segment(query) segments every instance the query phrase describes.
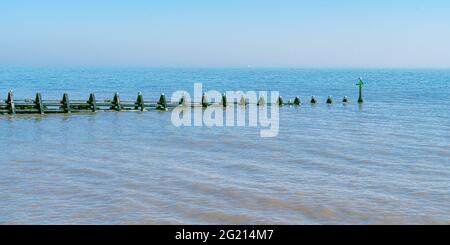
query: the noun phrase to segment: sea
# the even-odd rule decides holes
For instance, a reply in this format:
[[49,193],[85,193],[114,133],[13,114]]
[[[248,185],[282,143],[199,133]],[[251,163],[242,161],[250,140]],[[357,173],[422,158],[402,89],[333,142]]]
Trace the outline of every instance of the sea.
[[[260,137],[261,127],[243,127],[173,126],[171,111],[125,112],[109,112],[36,115],[0,115],[0,224],[383,224],[450,224],[450,69],[305,69],[283,68],[123,68],[55,67],[0,67],[0,99],[5,100],[9,90],[13,90],[15,99],[33,99],[38,91],[45,100],[61,99],[63,93],[68,93],[71,99],[87,99],[92,92],[99,99],[109,100],[118,91],[122,100],[135,100],[140,90],[146,100],[157,101],[162,92],[168,97],[177,90],[193,91],[194,83],[202,83],[204,91],[278,91],[285,101],[298,96],[302,101],[302,106],[284,106],[279,109],[279,131],[277,137]],[[358,80],[361,76],[364,82],[363,92],[364,104],[358,104]],[[314,105],[308,103],[312,95],[319,101]],[[324,103],[329,95],[333,97],[333,104]],[[350,103],[342,103],[343,96],[348,96]]]

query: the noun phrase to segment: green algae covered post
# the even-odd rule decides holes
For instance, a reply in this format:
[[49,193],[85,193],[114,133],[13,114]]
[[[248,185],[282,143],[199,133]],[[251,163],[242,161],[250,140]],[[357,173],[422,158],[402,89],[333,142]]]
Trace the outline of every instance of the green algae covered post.
[[144,101],[143,97],[142,92],[139,92],[137,98],[137,99],[135,103],[136,104],[135,108],[136,110],[140,108],[140,111],[144,111],[145,105],[144,106]]
[[97,110],[97,106],[96,103],[95,94],[93,93],[91,93],[87,102],[89,102],[87,103],[91,106],[91,110],[94,112],[98,111]]
[[246,101],[246,97],[245,99],[244,95],[242,95],[239,103],[241,106],[246,106],[247,102]]
[[297,97],[299,96],[295,97],[293,104],[298,106],[299,105],[301,104],[301,101],[299,97]]
[[40,93],[37,93],[36,96],[35,100],[35,104],[36,108],[40,114],[44,114],[44,109],[42,99],[42,97]]
[[227,107],[227,98],[225,93],[223,93],[222,96],[222,103],[223,107]]
[[13,92],[11,89],[8,93],[7,100],[6,99],[7,107],[7,108],[10,114],[15,114],[16,112],[14,100]]
[[207,98],[205,93],[203,93],[202,96],[201,101],[202,107],[206,108],[207,106],[208,108],[208,103]]
[[333,103],[332,96],[328,96],[326,103],[328,104],[332,104]]
[[185,105],[185,96],[184,93],[180,100],[178,104],[181,105]]
[[115,109],[117,111],[121,111],[122,109],[120,97],[118,92],[116,92],[113,99],[113,109]]
[[311,100],[310,103],[312,104],[316,104],[317,102],[317,101],[314,96],[311,96]]
[[279,96],[277,102],[278,106],[283,106],[284,103],[283,100],[282,96]]
[[348,103],[348,97],[346,96],[344,96],[342,102],[344,103]]
[[62,108],[65,113],[69,113],[71,112],[70,107],[69,97],[67,93],[64,93],[63,96],[61,103],[62,103]]
[[159,100],[157,104],[158,104],[157,109],[163,110],[167,110],[167,101],[165,96],[164,93],[162,93]]
[[265,106],[266,104],[266,103],[265,99],[263,95],[261,95],[257,104],[259,106]]

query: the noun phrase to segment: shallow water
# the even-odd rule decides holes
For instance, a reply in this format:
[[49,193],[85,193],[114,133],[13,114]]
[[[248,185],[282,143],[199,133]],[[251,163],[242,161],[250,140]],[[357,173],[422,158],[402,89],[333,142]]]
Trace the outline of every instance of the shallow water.
[[[67,91],[72,99],[87,99],[89,92],[96,92],[98,99],[110,99],[115,91],[120,91],[122,99],[134,99],[138,91],[143,91],[145,98],[156,100],[161,92],[168,94],[179,89],[191,91],[195,82],[203,82],[204,89],[229,90],[278,90],[286,99],[299,95],[305,103],[312,94],[321,102],[314,107],[306,103],[300,107],[284,107],[280,109],[280,130],[277,138],[260,138],[260,128],[244,127],[173,127],[170,112],[106,112],[66,115],[0,115],[0,223],[7,224],[273,224],[450,224],[450,70],[316,70],[294,69],[102,69],[0,68],[0,97],[5,98],[9,89],[14,89],[16,99],[33,98],[35,92],[40,91],[45,99],[58,99]],[[360,107],[355,103],[357,96],[356,77],[364,77],[366,103]],[[333,95],[336,101],[332,106],[324,103],[327,95]],[[346,94],[352,102],[345,106],[338,102]]]

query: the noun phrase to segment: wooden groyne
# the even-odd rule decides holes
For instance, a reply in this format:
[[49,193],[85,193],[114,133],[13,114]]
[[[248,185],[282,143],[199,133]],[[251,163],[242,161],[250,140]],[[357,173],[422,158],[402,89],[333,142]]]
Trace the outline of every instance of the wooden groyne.
[[112,100],[97,100],[94,93],[90,93],[88,100],[70,100],[68,94],[64,93],[61,100],[44,100],[41,95],[41,93],[37,93],[34,100],[29,99],[25,100],[15,100],[12,91],[9,91],[6,101],[0,101],[0,113],[5,114],[39,114],[62,113],[85,112],[108,111],[143,111],[153,109],[166,110],[174,106],[167,103],[164,94],[162,94],[160,100],[156,102],[145,101],[141,93],[139,93],[136,101],[122,101],[118,93],[115,93]]
[[[41,93],[37,93],[34,100],[30,99],[24,100],[15,100],[12,91],[9,91],[6,100],[0,100],[0,114],[39,114],[62,113],[90,112],[105,111],[141,111],[160,110],[165,111],[182,105],[196,107],[202,107],[219,106],[226,107],[233,104],[244,106],[251,104],[243,95],[239,101],[229,101],[224,93],[220,102],[214,103],[209,102],[205,95],[202,96],[201,102],[187,102],[183,97],[177,104],[167,102],[165,94],[161,94],[159,100],[155,101],[145,101],[140,91],[135,101],[122,101],[118,93],[115,93],[112,100],[97,100],[94,93],[90,94],[87,100],[70,100],[68,94],[64,93],[61,100],[44,100]],[[277,106],[291,105],[299,107],[302,103],[300,97],[296,97],[292,100],[284,101],[280,95],[276,102]],[[264,97],[260,97],[258,102],[254,104],[260,106],[266,105],[270,106],[271,104],[266,102]],[[362,103],[362,80],[360,85],[360,91],[358,103]],[[333,104],[333,98],[329,95],[325,104]],[[313,104],[319,103],[313,95],[309,102]],[[343,96],[342,103],[349,103],[347,96]]]

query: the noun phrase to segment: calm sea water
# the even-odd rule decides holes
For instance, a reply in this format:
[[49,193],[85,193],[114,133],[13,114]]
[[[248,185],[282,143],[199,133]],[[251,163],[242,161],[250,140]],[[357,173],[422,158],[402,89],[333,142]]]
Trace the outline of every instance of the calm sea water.
[[[32,98],[39,90],[45,99],[58,99],[67,91],[72,99],[87,99],[89,92],[96,92],[97,99],[111,99],[114,92],[120,92],[122,99],[135,99],[137,92],[142,91],[146,100],[156,100],[161,92],[168,94],[179,89],[192,91],[194,82],[202,82],[205,89],[225,90],[278,90],[286,99],[299,96],[305,101],[314,94],[320,103],[315,106],[306,103],[300,107],[283,107],[280,111],[280,133],[276,138],[260,138],[260,128],[229,127],[225,128],[189,127],[177,128],[171,125],[171,112],[100,112],[96,114],[27,116],[0,115],[0,224],[328,224],[450,224],[450,70],[316,70],[294,69],[100,69],[0,68],[0,97],[4,100],[9,89],[14,89],[16,99]],[[358,107],[356,81],[361,75],[364,79],[366,104]],[[333,95],[337,103],[329,106],[324,103],[327,95]],[[346,94],[352,102],[346,106],[337,102]]]

